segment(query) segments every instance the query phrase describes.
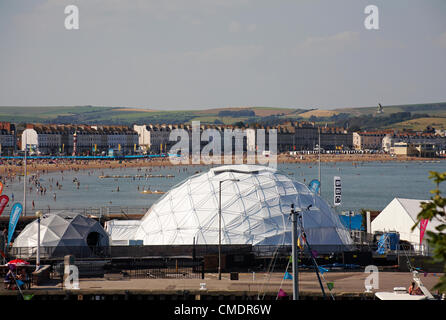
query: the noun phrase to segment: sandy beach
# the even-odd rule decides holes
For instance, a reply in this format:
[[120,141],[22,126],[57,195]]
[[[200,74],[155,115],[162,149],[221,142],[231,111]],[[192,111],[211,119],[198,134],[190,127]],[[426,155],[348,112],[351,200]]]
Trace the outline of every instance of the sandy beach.
[[[71,170],[75,171],[82,170],[107,169],[141,167],[160,167],[176,165],[167,158],[161,159],[156,159],[115,160],[40,160],[30,159],[27,163],[27,169],[28,173],[42,173],[56,171],[67,171]],[[409,161],[438,161],[441,159],[435,158],[403,157],[391,156],[387,154],[321,154],[321,162],[328,162],[332,163],[339,162],[381,162],[398,161],[402,162]],[[9,176],[22,175],[23,171],[22,160],[0,160],[0,176]],[[318,154],[291,156],[287,154],[282,154],[278,156],[278,163],[316,163],[318,160]],[[189,164],[189,166],[194,166],[194,164]],[[246,163],[246,157],[243,162]],[[222,164],[224,163],[222,156]],[[235,159],[232,163],[235,164]]]

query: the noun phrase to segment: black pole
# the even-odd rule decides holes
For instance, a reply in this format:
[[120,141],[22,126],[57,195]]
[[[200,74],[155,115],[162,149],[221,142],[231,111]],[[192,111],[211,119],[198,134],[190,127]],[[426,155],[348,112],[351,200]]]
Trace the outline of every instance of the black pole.
[[219,235],[218,254],[218,279],[221,280],[221,187],[222,181],[219,181]]
[[193,273],[197,272],[196,271],[196,252],[195,241],[195,237],[193,237],[193,246],[192,250],[193,264]]
[[295,217],[299,214],[294,210],[294,204],[291,204],[291,208],[292,230],[292,262],[293,284],[293,300],[299,300],[298,274],[298,268],[297,245],[297,217]]
[[307,245],[308,249],[309,252],[315,268],[316,273],[321,290],[323,294],[323,297],[326,298],[326,296],[324,288],[320,277],[318,268],[309,243],[308,242],[305,232],[303,232],[304,238],[305,236],[305,241]]
[[[314,258],[312,250],[307,238],[305,231],[303,227],[302,219],[302,215],[299,215],[299,224],[301,229],[302,235],[303,235],[305,240],[305,244],[306,244],[311,258],[313,263],[320,287],[324,298],[326,298],[326,296],[324,288],[320,277],[319,272],[315,258]],[[309,209],[310,205],[307,209],[308,211]]]
[[349,213],[349,231],[351,237],[351,216],[352,212],[350,210]]

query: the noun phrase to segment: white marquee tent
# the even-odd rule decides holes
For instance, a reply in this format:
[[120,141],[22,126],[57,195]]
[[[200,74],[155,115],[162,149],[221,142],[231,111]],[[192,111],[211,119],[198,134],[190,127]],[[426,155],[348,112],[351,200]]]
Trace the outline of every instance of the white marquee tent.
[[[422,211],[420,206],[421,202],[427,202],[430,200],[421,200],[396,198],[391,201],[375,219],[371,223],[371,229],[372,233],[379,231],[383,232],[390,231],[397,231],[400,235],[400,239],[407,241],[415,245],[415,248],[419,248],[420,242],[420,229],[419,225],[412,231],[412,227],[416,224],[418,214]],[[427,223],[426,231],[436,231],[435,227],[439,225],[439,221],[433,220]],[[427,245],[426,236],[423,236],[423,245]]]
[[[82,250],[91,247],[107,247],[109,244],[109,237],[98,221],[78,214],[65,211],[61,211],[48,214],[42,216],[40,226],[40,245],[42,248],[42,254],[48,256],[58,256],[66,254],[76,254]],[[31,256],[36,254],[38,222],[35,220],[27,225],[14,241],[13,248],[17,248],[23,255]]]
[[317,245],[343,246],[351,244],[350,235],[331,208],[317,195],[313,194],[304,184],[290,180],[288,177],[269,167],[253,165],[233,165],[213,168],[206,173],[195,175],[173,188],[152,206],[143,218],[134,236],[135,240],[143,240],[144,245],[157,245],[192,244],[194,240],[196,244],[218,244],[219,234],[219,181],[235,178],[239,181],[226,181],[221,184],[222,244],[278,245],[291,243],[291,220],[289,219],[290,205],[294,204],[296,209],[312,206],[309,211],[303,212],[303,222],[310,244]]
[[141,221],[139,220],[113,220],[105,222],[105,229],[107,233],[108,233],[110,237],[111,245],[127,245],[132,242],[135,234],[140,225]]

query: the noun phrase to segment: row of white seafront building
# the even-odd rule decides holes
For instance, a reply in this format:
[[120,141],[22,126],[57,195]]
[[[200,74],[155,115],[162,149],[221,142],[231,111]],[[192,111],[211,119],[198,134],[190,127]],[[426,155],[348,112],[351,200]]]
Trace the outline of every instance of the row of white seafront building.
[[133,153],[138,147],[138,136],[136,132],[130,128],[125,126],[98,126],[76,125],[33,125],[22,132],[21,149],[25,151],[25,145],[28,145],[28,150],[43,154],[55,155],[59,153],[68,154],[95,154],[103,152],[107,152],[111,149],[116,150],[123,154]]
[[353,146],[355,150],[381,150],[387,153],[406,156],[434,157],[437,155],[445,152],[446,148],[446,130],[433,130],[430,132],[417,132],[408,130],[400,131],[390,129],[388,130],[353,132]]
[[[235,142],[232,146],[233,151],[235,144],[243,145],[243,151],[250,151],[271,150],[275,147],[277,152],[282,152],[308,150],[313,150],[319,143],[319,137],[322,148],[329,150],[335,150],[339,148],[351,149],[353,147],[352,142],[352,133],[342,128],[327,127],[321,128],[310,122],[300,121],[302,122],[291,121],[278,125],[272,126],[252,125],[240,127],[228,125],[201,125],[197,126],[204,141],[201,141],[201,148],[210,142],[209,136],[212,135],[212,139],[220,139],[219,144],[222,152],[227,146],[229,150],[232,147],[224,145],[228,142],[228,137],[234,138]],[[142,148],[156,153],[168,150],[177,142],[169,139],[172,130],[179,129],[183,129],[187,131],[190,140],[189,143],[192,148],[192,142],[193,124],[191,125],[135,125],[134,130],[138,132],[139,138],[139,143]],[[270,142],[275,144],[270,149]],[[264,138],[259,137],[263,132]]]
[[[185,129],[188,135],[189,150],[192,150],[192,126],[188,125],[134,125],[134,128],[123,126],[98,126],[76,125],[31,125],[24,130],[21,136],[21,150],[25,150],[25,144],[29,151],[33,151],[39,154],[48,155],[54,155],[59,153],[68,154],[94,154],[107,152],[111,149],[120,154],[133,154],[139,151],[154,153],[167,153],[177,141],[171,140],[171,134],[174,129]],[[255,136],[244,136],[247,134],[243,129],[242,136],[233,135],[237,140],[233,145],[241,142],[246,152],[247,141],[252,141],[251,149],[255,150]],[[215,129],[224,138],[223,131],[231,127],[200,126],[200,134],[206,129]],[[202,147],[210,142],[200,141]],[[220,146],[223,147],[223,139]],[[268,147],[268,140],[266,144]]]
[[[95,154],[107,152],[111,149],[123,154],[135,153],[139,151],[158,154],[168,152],[177,141],[170,140],[173,129],[185,129],[189,137],[190,152],[192,149],[192,125],[186,124],[155,124],[127,126],[109,126],[29,124],[23,130],[16,130],[13,124],[0,122],[0,155],[12,154],[18,149],[24,150],[26,144],[29,150],[42,154],[73,154],[76,145],[76,154]],[[397,131],[393,130],[366,132],[348,132],[341,128],[318,128],[314,123],[302,122],[291,122],[269,127],[259,126],[241,127],[242,137],[234,135],[235,140],[242,139],[243,151],[258,150],[264,146],[259,141],[258,129],[264,130],[265,135],[264,144],[265,150],[270,150],[269,142],[270,133],[273,128],[277,134],[276,148],[278,152],[287,152],[310,151],[315,150],[320,142],[322,150],[356,150],[361,151],[368,150],[383,151],[393,154],[413,156],[433,156],[446,150],[446,139],[444,131],[426,132]],[[227,125],[199,125],[200,135],[207,129],[215,130],[221,136],[220,147],[224,151],[225,136],[228,132],[232,134],[236,127]],[[206,137],[202,137],[204,141],[200,141],[201,148],[208,144]],[[16,140],[20,135],[21,141]]]
[[[52,125],[30,125],[22,132],[21,150],[25,150],[25,145],[28,145],[28,150],[33,150],[41,154],[55,154],[59,153],[70,154],[92,154],[119,148],[120,153],[127,154],[139,151],[158,154],[168,152],[178,141],[178,136],[173,131],[177,129],[186,131],[190,153],[194,144],[194,126],[189,124],[164,124],[134,125],[133,128],[125,126]],[[198,125],[196,128],[199,133],[198,139],[201,149],[214,139],[218,140],[221,151],[228,149],[235,151],[236,145],[241,146],[243,151],[270,150],[270,141],[273,132],[277,139],[273,139],[275,151],[282,152],[297,150],[313,150],[319,142],[319,129],[321,147],[328,150],[334,150],[339,147],[352,149],[352,134],[340,128],[319,128],[312,123],[300,122],[291,123],[268,127],[261,126],[237,127],[229,125]],[[264,133],[264,138],[259,138],[259,132]],[[225,146],[229,141],[233,146]]]

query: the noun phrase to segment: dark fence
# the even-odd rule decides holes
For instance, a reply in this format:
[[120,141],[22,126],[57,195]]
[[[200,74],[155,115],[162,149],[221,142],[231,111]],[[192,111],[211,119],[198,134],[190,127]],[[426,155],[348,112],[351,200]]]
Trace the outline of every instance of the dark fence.
[[[53,247],[42,246],[40,249],[40,258],[44,260],[50,260],[54,259],[59,260],[66,255],[72,255],[78,258],[89,258],[93,259],[110,258],[111,256],[111,252],[110,247],[84,246],[61,246]],[[11,247],[7,250],[10,257],[24,259],[35,259],[37,254],[37,247]]]
[[[107,269],[108,261],[75,261],[74,265],[78,268],[80,278],[93,277],[103,277]],[[65,267],[63,262],[59,262],[52,265],[53,277],[62,279],[64,272],[64,267]]]
[[[78,269],[80,278],[95,277],[104,277],[105,275],[123,278],[135,279],[142,278],[162,278],[167,279],[204,278],[204,264],[202,259],[193,260],[188,258],[179,257],[177,258],[156,258],[139,260],[137,259],[126,259],[115,261],[77,260],[73,263]],[[57,262],[52,265],[53,278],[58,279],[63,279],[64,267],[64,262]]]
[[[218,245],[145,245],[140,246],[107,246],[103,247],[91,246],[72,246],[40,247],[40,255],[41,259],[57,259],[62,258],[66,255],[73,255],[77,258],[90,258],[94,259],[101,258],[130,258],[157,257],[184,256],[192,257],[218,254]],[[11,257],[24,259],[35,259],[38,247],[11,247],[8,252]],[[251,253],[253,247],[250,245],[222,245],[221,250],[221,254],[244,254]]]
[[[218,245],[144,245],[140,246],[112,246],[102,247],[90,246],[69,246],[47,247],[40,247],[40,255],[41,259],[50,260],[59,260],[66,255],[73,255],[79,259],[105,259],[128,258],[167,257],[175,257],[182,256],[191,258],[196,257],[203,257],[213,255],[217,255],[219,251]],[[374,256],[390,256],[388,255],[401,256],[407,255],[414,256],[432,256],[432,251],[425,247],[421,250],[400,246],[394,250],[386,250],[384,254],[378,253],[376,244],[371,245],[312,245],[312,251],[317,255],[331,255],[349,252],[366,252],[370,253]],[[241,245],[221,245],[221,251],[222,255],[253,255],[256,257],[289,256],[291,253],[291,246],[263,246]],[[12,247],[8,249],[9,257],[34,260],[36,256],[37,247]],[[302,252],[303,255],[310,255],[306,247]]]
[[[195,260],[180,257],[180,258],[153,259],[135,260],[126,263],[125,268],[121,269],[122,274],[131,278],[152,278],[175,279],[195,278],[200,279],[204,279],[204,264],[202,260]],[[116,264],[115,266],[112,268],[116,268]]]
[[[143,245],[141,246],[111,246],[111,256],[115,258],[120,257],[141,257],[160,256],[164,257],[169,256],[201,256],[217,254],[219,250],[218,245]],[[221,245],[221,254],[243,254],[252,252],[253,245]]]

